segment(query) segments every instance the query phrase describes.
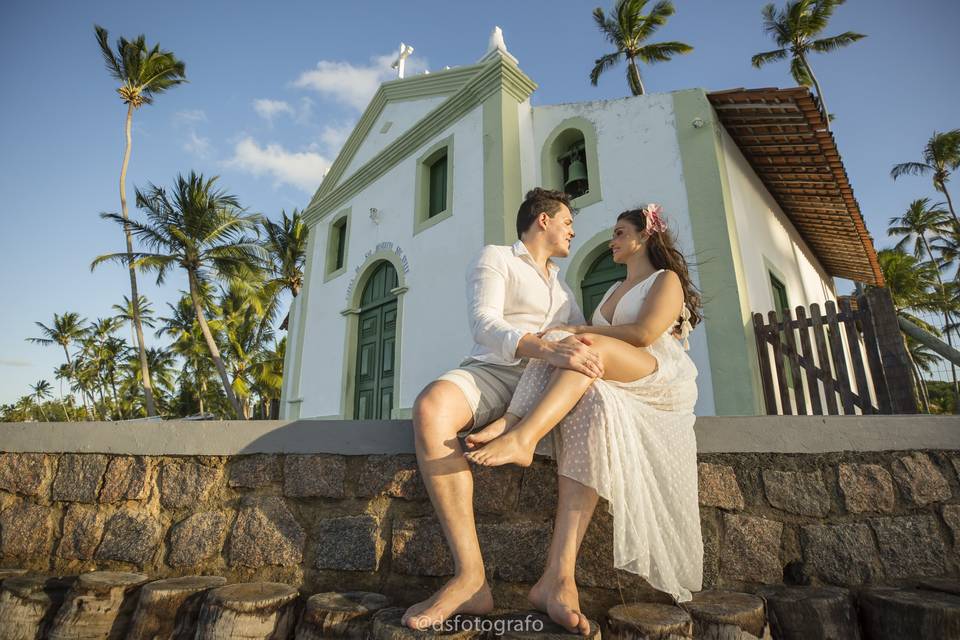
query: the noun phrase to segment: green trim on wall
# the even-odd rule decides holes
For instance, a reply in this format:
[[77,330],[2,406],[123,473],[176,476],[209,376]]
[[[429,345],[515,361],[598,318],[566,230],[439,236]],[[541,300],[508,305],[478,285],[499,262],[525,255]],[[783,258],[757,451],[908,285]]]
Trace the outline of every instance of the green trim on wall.
[[[348,260],[351,219],[351,207],[347,207],[341,211],[331,220],[327,226],[327,235],[326,252],[324,258],[325,269],[324,270],[324,282],[327,282],[345,273]],[[338,269],[335,268],[336,248],[336,239],[333,232],[334,226],[342,219],[346,219],[346,229],[344,247],[344,253],[342,266]]]
[[[454,136],[450,135],[431,146],[418,158],[416,166],[415,186],[414,229],[413,234],[415,235],[452,216],[454,191],[453,187],[454,165]],[[446,209],[428,218],[430,183],[429,168],[437,158],[445,150],[447,157],[446,192]]]
[[398,278],[398,286],[390,291],[397,297],[397,309],[393,395],[395,402],[399,402],[402,373],[403,334],[402,329],[404,295],[409,289],[406,281],[402,263],[395,252],[381,249],[369,255],[357,270],[357,274],[347,307],[340,312],[346,321],[340,407],[342,419],[354,419],[354,403],[358,329],[358,320],[361,309],[360,304],[364,288],[374,271],[375,265],[381,261],[389,261],[396,271]]
[[772,310],[776,310],[777,301],[777,297],[770,279],[768,275],[772,274],[783,284],[788,296],[788,304],[792,313],[794,305],[790,305],[790,298],[789,289],[787,286],[787,280],[783,272],[775,265],[771,262],[765,254],[761,254],[762,259],[767,273],[766,282],[768,290],[770,294],[773,305]]
[[[704,293],[704,313],[716,415],[762,415],[759,372],[745,277],[720,135],[721,127],[704,91],[696,89],[673,93],[674,112],[695,253],[698,259],[707,263],[698,270],[701,288]],[[698,118],[704,123],[698,128],[692,124]]]
[[337,182],[348,167],[364,141],[389,102],[397,102],[432,97],[453,95],[480,72],[482,65],[470,65],[449,70],[390,81],[382,83],[344,144],[336,159],[311,200],[311,204],[333,189]]
[[579,306],[583,310],[581,283],[586,276],[586,272],[596,259],[606,251],[613,234],[613,227],[609,227],[597,233],[584,243],[575,253],[565,273],[565,280],[575,295]]
[[[288,336],[293,335],[295,339],[288,342],[284,366],[284,380],[290,382],[286,387],[286,394],[281,391],[281,412],[286,411],[285,419],[299,419],[302,400],[300,389],[300,383],[302,371],[303,339],[315,260],[317,231],[315,226],[308,233],[304,279],[305,285],[297,299],[296,314],[291,316],[288,325]],[[288,361],[287,355],[292,356]]]
[[572,200],[571,204],[574,208],[581,209],[601,201],[602,197],[598,153],[598,144],[596,131],[594,123],[585,118],[578,116],[565,119],[555,127],[547,137],[541,150],[541,174],[544,187],[564,191],[564,186],[562,182],[562,169],[556,160],[559,150],[553,148],[557,140],[562,134],[571,129],[579,131],[583,135],[586,155],[589,191],[581,196]]
[[[497,94],[509,94],[517,104],[528,98],[536,86],[512,61],[503,56],[496,56],[484,64],[471,67],[476,72],[463,87],[412,126],[338,185],[339,175],[331,169],[317,194],[304,212],[304,218],[308,224],[313,225],[346,202],[350,198],[443,132],[474,108],[483,104],[489,96]],[[337,169],[342,173],[345,169],[345,164]],[[515,178],[519,184],[519,171]]]
[[522,101],[508,91],[500,89],[483,101],[482,123],[484,214],[484,244],[510,245],[516,237],[516,213],[522,200],[520,143],[519,136],[519,105]]

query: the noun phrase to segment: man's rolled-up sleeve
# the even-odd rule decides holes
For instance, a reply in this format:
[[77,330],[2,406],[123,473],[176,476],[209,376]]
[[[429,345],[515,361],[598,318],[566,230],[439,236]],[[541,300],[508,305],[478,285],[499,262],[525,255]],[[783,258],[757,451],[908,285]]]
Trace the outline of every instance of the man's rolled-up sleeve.
[[516,353],[519,342],[526,333],[510,325],[504,318],[504,306],[508,281],[506,266],[494,247],[485,247],[478,258],[473,263],[467,273],[467,292],[468,314],[471,332],[475,341],[501,356],[504,360],[511,361],[517,359]]

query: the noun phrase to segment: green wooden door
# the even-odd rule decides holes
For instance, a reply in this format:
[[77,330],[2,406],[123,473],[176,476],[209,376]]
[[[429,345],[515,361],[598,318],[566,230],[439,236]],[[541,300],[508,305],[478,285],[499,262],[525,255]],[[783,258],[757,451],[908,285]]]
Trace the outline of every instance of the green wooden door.
[[611,252],[608,250],[593,261],[588,269],[581,286],[584,314],[589,323],[595,309],[610,286],[617,281],[625,279],[626,275],[626,267],[613,261]]
[[393,405],[393,387],[395,368],[395,353],[397,310],[397,298],[391,291],[398,285],[397,274],[391,263],[382,262],[369,279],[361,297],[361,310],[358,321],[358,339],[356,369],[354,415],[355,419],[389,419]]

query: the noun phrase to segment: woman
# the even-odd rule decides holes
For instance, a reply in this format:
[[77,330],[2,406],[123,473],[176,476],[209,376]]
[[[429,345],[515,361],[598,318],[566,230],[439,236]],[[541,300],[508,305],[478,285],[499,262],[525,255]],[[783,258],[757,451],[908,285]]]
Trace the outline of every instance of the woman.
[[700,320],[700,298],[691,282],[685,260],[668,233],[656,204],[642,209],[628,210],[619,215],[610,244],[614,261],[627,266],[627,279],[610,287],[594,312],[591,326],[562,326],[547,330],[545,340],[586,340],[601,357],[604,372],[600,380],[569,369],[556,369],[537,359],[526,368],[506,415],[466,438],[468,460],[490,467],[508,463],[530,466],[537,442],[555,427],[553,442],[559,473],[593,489],[606,500],[614,522],[614,566],[642,575],[656,589],[669,593],[678,602],[689,601],[702,587],[703,549],[699,518],[694,406],[697,400],[696,367],[687,353],[689,332]]

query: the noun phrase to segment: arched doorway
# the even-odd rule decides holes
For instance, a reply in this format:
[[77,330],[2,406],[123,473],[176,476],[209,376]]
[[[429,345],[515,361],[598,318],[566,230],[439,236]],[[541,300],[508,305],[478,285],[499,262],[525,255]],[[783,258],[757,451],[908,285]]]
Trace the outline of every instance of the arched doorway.
[[383,260],[375,269],[367,281],[361,297],[358,323],[354,394],[354,419],[390,419],[394,400],[395,350],[398,306],[397,297],[392,291],[398,287],[398,275],[392,264]]
[[610,286],[617,281],[625,279],[626,275],[626,266],[613,262],[611,250],[607,249],[596,258],[589,266],[581,283],[583,309],[585,316],[589,322],[595,309]]

